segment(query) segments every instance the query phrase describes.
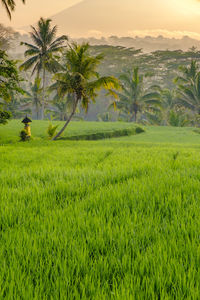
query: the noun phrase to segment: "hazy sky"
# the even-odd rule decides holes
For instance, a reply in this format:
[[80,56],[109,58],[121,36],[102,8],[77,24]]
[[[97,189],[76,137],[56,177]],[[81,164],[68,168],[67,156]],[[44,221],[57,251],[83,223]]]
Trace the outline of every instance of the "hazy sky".
[[5,23],[3,24],[17,28],[18,28],[35,23],[41,16],[46,17],[48,17],[57,13],[81,1],[79,0],[26,0],[26,5],[22,4],[21,0],[16,0],[17,6],[16,5],[16,10],[12,15],[12,19],[11,21],[9,20],[5,11],[0,4],[0,23]]
[[[79,20],[81,19],[81,11],[79,11],[80,18],[73,20],[72,25],[77,27],[77,31],[81,31],[81,27],[89,20],[88,31],[98,31],[103,34],[107,31],[108,35],[116,25],[112,20],[115,16],[120,30],[127,23],[127,32],[131,35],[156,35],[161,34],[169,36],[174,36],[189,35],[200,39],[200,0],[117,0],[81,0],[89,4],[89,8],[85,10],[86,15],[84,21],[79,24]],[[82,2],[78,0],[26,0],[27,4],[23,5],[20,0],[16,0],[17,5],[16,10],[13,14],[11,22],[9,20],[4,9],[0,9],[0,22],[15,28],[20,28],[35,23],[41,16],[45,17],[49,17],[77,3]],[[103,6],[102,10],[103,14],[97,21],[94,13],[101,15],[100,6]],[[122,17],[122,12],[128,16],[123,16],[125,21],[120,23],[120,14]],[[109,32],[109,26],[111,30]]]

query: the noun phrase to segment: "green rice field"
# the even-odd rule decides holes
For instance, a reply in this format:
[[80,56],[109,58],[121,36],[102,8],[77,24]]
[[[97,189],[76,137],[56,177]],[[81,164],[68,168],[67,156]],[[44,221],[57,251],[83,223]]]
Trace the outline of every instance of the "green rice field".
[[[33,122],[32,126],[33,140],[25,143],[19,141],[20,121],[12,121],[7,125],[0,127],[0,299],[167,299],[200,299],[200,289],[200,134],[194,132],[192,128],[146,127],[145,132],[137,135],[96,141],[76,141],[62,140],[54,142],[48,140],[46,136],[47,121]],[[120,123],[101,123],[73,122],[65,134],[70,135],[114,129],[128,128],[132,124]]]

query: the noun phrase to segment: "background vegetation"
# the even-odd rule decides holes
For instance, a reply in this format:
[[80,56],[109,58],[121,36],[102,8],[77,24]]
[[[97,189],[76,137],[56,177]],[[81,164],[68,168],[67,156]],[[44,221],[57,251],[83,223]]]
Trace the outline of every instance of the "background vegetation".
[[[192,61],[196,63],[196,76],[199,71],[198,63],[200,54],[197,48],[192,47],[186,51],[180,50],[159,50],[152,52],[144,52],[140,49],[122,46],[122,40],[112,37],[113,45],[106,45],[104,44],[94,45],[94,41],[90,40],[93,45],[89,47],[88,55],[94,56],[103,55],[103,59],[97,68],[97,71],[100,77],[110,76],[118,78],[123,87],[124,82],[120,79],[125,74],[133,72],[139,67],[139,76],[143,78],[142,83],[144,91],[150,94],[156,92],[151,88],[157,85],[160,95],[160,107],[145,106],[139,113],[137,120],[145,124],[150,124],[180,126],[198,126],[198,113],[194,115],[191,111],[191,107],[184,105],[184,99],[180,99],[180,82],[176,81],[177,77],[184,77],[184,68],[190,68]],[[29,66],[20,75],[24,80],[20,85],[26,93],[22,96],[14,93],[9,102],[5,104],[5,109],[11,112],[14,118],[22,117],[27,113],[34,119],[39,119],[43,117],[43,110],[46,118],[52,117],[57,120],[67,120],[72,109],[73,98],[71,93],[68,93],[63,96],[57,96],[48,89],[54,81],[54,74],[59,71],[59,65],[64,63],[60,58],[60,52],[64,46],[63,41],[68,39],[66,36],[59,37],[55,36],[56,32],[56,28],[52,28],[49,20],[49,28],[35,28],[36,31],[46,30],[47,36],[53,29],[52,41],[58,39],[59,44],[55,43],[52,48],[46,55],[46,71],[41,74],[41,79],[35,72],[35,76],[31,76],[32,71],[43,70],[42,66],[42,62],[34,69],[31,68],[33,61],[30,66],[23,63],[25,58],[12,50],[12,45],[18,43],[19,50],[19,41],[23,42],[20,51],[33,56],[40,50],[41,36],[40,42],[35,40],[35,47],[30,37],[21,36],[2,26],[2,37],[0,40],[2,49],[8,49],[11,56],[19,59],[18,65]],[[96,103],[89,106],[86,115],[80,103],[72,119],[80,119],[97,121],[115,121],[117,120],[130,121],[131,109],[119,109],[120,105],[116,111],[112,106],[113,100],[113,96],[106,96],[105,91],[101,91],[96,98]],[[118,40],[118,46],[114,46]],[[191,89],[193,89],[193,83],[191,83]],[[179,98],[178,105],[176,99]],[[85,40],[79,40],[80,43]]]

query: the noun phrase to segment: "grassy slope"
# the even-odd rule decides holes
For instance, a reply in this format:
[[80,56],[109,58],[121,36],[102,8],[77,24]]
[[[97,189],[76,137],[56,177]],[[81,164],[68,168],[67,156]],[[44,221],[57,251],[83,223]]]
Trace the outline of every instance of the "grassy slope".
[[[130,137],[116,138],[115,137],[114,142],[121,141],[125,143],[127,142],[146,143],[171,143],[192,145],[196,145],[200,144],[200,134],[194,132],[192,128],[161,127],[155,126],[151,126],[145,128],[146,133]],[[116,129],[121,129],[130,128],[134,125],[130,123],[116,122],[110,122],[106,123],[98,122],[71,122],[68,128],[64,133],[64,137],[104,131],[108,131]],[[19,120],[13,120],[4,126],[0,126],[0,143],[5,144],[11,143],[19,141],[19,133],[23,126]],[[44,143],[44,139],[47,139],[47,128],[49,123],[46,121],[34,121],[31,125],[31,130],[35,141],[39,140]],[[63,124],[63,122],[53,122],[56,124],[60,124],[59,129]],[[110,143],[110,140],[107,141]]]
[[[200,162],[199,157],[200,135],[193,133],[192,128],[169,128],[149,127],[146,133],[133,137],[91,142],[80,142],[62,141],[54,142],[37,140],[26,143],[0,146],[0,235],[1,239],[0,250],[0,298],[20,299],[59,299],[151,299],[199,299],[200,252],[199,248],[200,224],[200,183]],[[76,131],[83,130],[82,123],[75,123]],[[100,123],[92,123],[93,127],[105,125]]]
[[[116,129],[121,129],[130,128],[134,125],[130,123],[116,122],[110,122],[106,123],[96,122],[71,122],[68,127],[65,131],[63,137],[70,136],[85,134],[90,133],[94,133],[104,131],[108,131]],[[4,126],[0,126],[0,143],[8,143],[17,142],[19,139],[19,133],[22,128],[23,130],[23,125],[20,120],[11,120],[8,124]],[[43,138],[41,139],[47,138],[47,129],[50,122],[44,121],[34,121],[31,125],[32,136],[36,139]],[[62,128],[64,122],[55,121],[54,124],[59,125],[58,130]]]

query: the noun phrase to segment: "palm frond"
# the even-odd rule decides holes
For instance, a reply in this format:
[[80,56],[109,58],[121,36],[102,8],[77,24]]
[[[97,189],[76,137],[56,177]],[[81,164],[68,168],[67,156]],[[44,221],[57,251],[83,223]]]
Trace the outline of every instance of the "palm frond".
[[25,70],[25,71],[31,68],[38,60],[38,56],[34,56],[32,57],[23,63],[20,67],[21,70]]

